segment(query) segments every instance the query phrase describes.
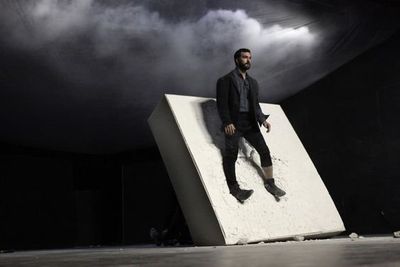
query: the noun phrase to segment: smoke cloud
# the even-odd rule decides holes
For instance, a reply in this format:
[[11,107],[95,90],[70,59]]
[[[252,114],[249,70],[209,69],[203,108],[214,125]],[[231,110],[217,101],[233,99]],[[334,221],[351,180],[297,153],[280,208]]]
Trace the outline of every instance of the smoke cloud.
[[256,19],[252,18],[243,10],[211,10],[195,21],[186,20],[175,22],[161,17],[158,12],[149,10],[142,6],[125,4],[117,6],[109,6],[89,0],[56,1],[52,0],[42,0],[25,8],[30,27],[18,27],[13,33],[14,40],[24,49],[45,50],[47,59],[58,70],[71,80],[94,86],[105,84],[121,91],[121,96],[130,97],[132,92],[144,99],[150,95],[165,93],[178,93],[205,96],[214,96],[215,79],[234,67],[232,55],[235,50],[241,47],[248,47],[253,51],[254,64],[253,75],[262,80],[280,70],[308,59],[317,42],[317,38],[307,27],[285,28],[277,24],[266,26],[261,25]]
[[388,37],[398,26],[398,13],[376,8],[375,4],[354,5],[343,2],[337,7],[321,5],[319,1],[306,1],[300,5],[298,1],[274,1],[264,0],[245,2],[223,0],[211,1],[194,1],[88,0],[8,0],[0,3],[0,50],[5,71],[0,72],[0,79],[3,83],[0,101],[2,128],[0,139],[13,143],[64,150],[94,153],[108,153],[146,146],[153,142],[146,120],[164,93],[214,97],[216,79],[234,69],[233,54],[238,48],[247,47],[253,51],[253,62],[250,74],[258,80],[260,85],[260,97],[262,102],[277,102],[301,90],[368,48]]
[[[262,101],[266,101],[274,94],[284,95],[286,91],[271,83],[271,76],[276,83],[290,79],[279,75],[282,71],[297,65],[310,58],[320,39],[306,27],[285,27],[275,23],[262,24],[242,9],[206,9],[200,15],[172,18],[153,8],[131,3],[115,4],[91,0],[50,0],[26,1],[9,2],[8,11],[0,11],[0,30],[10,38],[3,38],[2,42],[22,52],[16,55],[29,55],[32,65],[47,66],[42,70],[52,72],[48,75],[62,80],[58,83],[41,85],[40,79],[47,79],[47,74],[39,73],[33,74],[35,82],[8,92],[17,104],[23,99],[24,110],[14,110],[15,105],[8,105],[4,113],[13,114],[13,118],[21,123],[16,127],[12,127],[13,122],[9,120],[8,132],[3,134],[3,139],[40,146],[52,147],[56,149],[96,153],[112,152],[147,146],[154,143],[146,122],[148,117],[164,93],[214,97],[216,79],[234,69],[233,52],[242,47],[250,48],[253,53],[253,65],[250,73],[260,82],[260,96]],[[21,132],[31,133],[24,136]]]

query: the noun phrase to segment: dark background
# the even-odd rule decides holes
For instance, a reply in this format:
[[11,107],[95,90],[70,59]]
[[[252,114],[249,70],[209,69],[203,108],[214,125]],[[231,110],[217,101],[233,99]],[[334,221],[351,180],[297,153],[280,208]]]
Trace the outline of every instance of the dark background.
[[[399,168],[400,132],[398,121],[400,93],[400,42],[399,1],[255,1],[245,4],[241,1],[55,1],[20,1],[2,1],[0,34],[0,250],[27,249],[150,243],[149,228],[164,228],[176,207],[176,199],[158,150],[145,121],[165,92],[214,98],[215,80],[233,68],[232,53],[241,46],[252,47],[254,60],[251,72],[259,81],[261,102],[280,103],[316,166],[342,217],[348,233],[371,234],[387,234],[400,228]],[[261,31],[255,35],[256,39],[246,38],[257,25],[266,30],[277,25],[281,27],[276,34]],[[220,29],[208,24],[219,25],[227,34],[222,38],[212,35]]]

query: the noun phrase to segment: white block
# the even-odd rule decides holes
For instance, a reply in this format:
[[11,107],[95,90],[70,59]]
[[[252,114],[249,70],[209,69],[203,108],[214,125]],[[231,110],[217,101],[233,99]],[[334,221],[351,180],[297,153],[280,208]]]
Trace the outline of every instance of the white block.
[[225,245],[285,239],[290,239],[296,236],[319,237],[335,235],[345,230],[343,223],[335,206],[315,167],[280,106],[271,104],[260,104],[263,112],[270,115],[268,120],[272,125],[272,130],[269,134],[262,127],[262,133],[270,150],[276,182],[287,194],[279,201],[266,191],[262,182],[259,156],[249,144],[243,144],[236,166],[236,172],[240,186],[246,189],[253,189],[254,193],[244,204],[240,204],[229,192],[223,170],[221,151],[224,145],[224,137],[221,129],[221,124],[214,99],[173,95],[165,95],[149,118],[149,123],[190,230],[193,239],[196,245]]

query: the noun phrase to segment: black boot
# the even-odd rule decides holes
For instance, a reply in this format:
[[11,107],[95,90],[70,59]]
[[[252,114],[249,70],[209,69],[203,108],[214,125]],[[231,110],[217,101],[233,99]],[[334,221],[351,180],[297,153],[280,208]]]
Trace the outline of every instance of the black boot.
[[273,195],[273,196],[277,197],[281,197],[285,195],[287,193],[278,187],[276,185],[273,178],[271,178],[266,180],[264,185],[267,191]]
[[239,202],[243,204],[245,200],[249,198],[253,193],[254,191],[250,189],[251,190],[240,189],[239,185],[233,185],[235,186],[230,186],[230,192]]

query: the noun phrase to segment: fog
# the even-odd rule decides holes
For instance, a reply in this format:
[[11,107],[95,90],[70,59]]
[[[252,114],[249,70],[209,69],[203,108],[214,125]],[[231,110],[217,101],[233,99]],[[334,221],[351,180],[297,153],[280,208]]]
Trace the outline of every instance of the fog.
[[[88,0],[57,1],[44,0],[26,5],[26,19],[30,25],[18,24],[11,33],[13,43],[26,50],[46,50],[46,60],[70,80],[96,86],[99,76],[103,78],[101,82],[113,86],[113,90],[121,90],[124,97],[132,97],[131,93],[143,99],[150,96],[158,97],[163,93],[171,92],[204,96],[211,96],[215,93],[215,79],[234,68],[232,56],[235,50],[245,46],[252,50],[254,61],[254,76],[262,78],[268,70],[275,69],[278,63],[280,69],[299,64],[310,57],[318,42],[318,37],[306,27],[292,28],[274,24],[265,26],[247,14],[245,10],[232,10],[222,9],[210,10],[204,15],[194,21],[188,19],[177,22],[161,17],[159,13],[138,5],[109,6]],[[113,65],[106,68],[98,66],[94,67],[90,59],[96,58],[96,65],[108,64],[111,60]]]
[[[24,1],[4,1],[0,15],[1,44],[22,57],[26,55],[32,68],[39,65],[47,68],[46,74],[42,71],[32,74],[37,80],[26,88],[19,88],[8,91],[9,103],[25,102],[24,111],[14,109],[15,105],[3,105],[3,114],[13,114],[14,119],[6,118],[7,129],[1,138],[11,141],[66,150],[105,152],[123,150],[152,144],[152,139],[145,121],[163,94],[168,93],[210,97],[215,97],[215,85],[217,78],[234,69],[233,54],[238,48],[245,47],[252,49],[253,62],[250,74],[260,82],[260,97],[262,102],[277,102],[299,91],[364,50],[370,45],[366,40],[372,36],[376,44],[381,38],[370,26],[364,37],[347,38],[347,28],[356,24],[359,31],[363,32],[357,21],[361,16],[355,7],[346,9],[344,15],[319,3],[308,2],[301,5],[290,1],[255,1],[245,5],[234,1],[193,1],[193,6],[176,1],[130,1],[52,0]],[[39,137],[36,127],[23,123],[29,120],[42,127],[50,138]],[[55,76],[62,87],[43,84],[47,76]],[[352,13],[353,24],[346,21],[342,24],[342,17]],[[68,145],[60,136],[66,132],[69,136]],[[18,127],[12,126],[12,120],[22,122]],[[318,12],[309,12],[310,3]],[[31,136],[26,136],[23,132],[30,132]]]

